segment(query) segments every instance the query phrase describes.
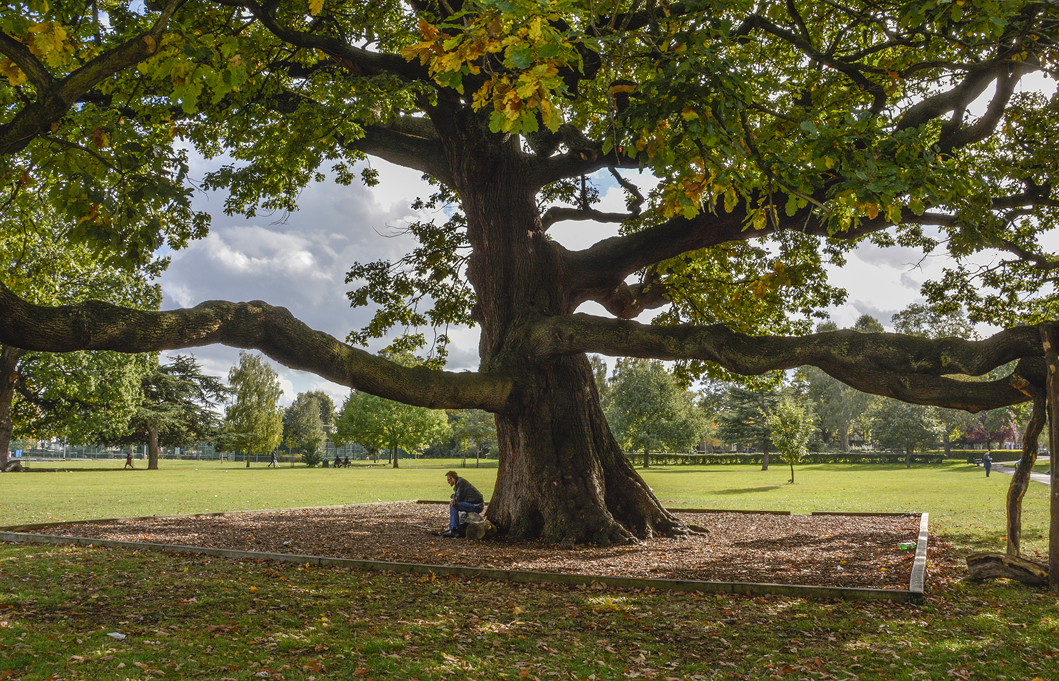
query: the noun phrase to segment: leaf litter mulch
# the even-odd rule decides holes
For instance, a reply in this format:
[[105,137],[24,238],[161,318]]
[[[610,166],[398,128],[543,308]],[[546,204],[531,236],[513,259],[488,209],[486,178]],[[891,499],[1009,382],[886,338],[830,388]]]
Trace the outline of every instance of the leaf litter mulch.
[[705,532],[681,538],[655,538],[630,546],[561,548],[541,542],[516,541],[498,538],[481,541],[442,538],[433,533],[446,527],[449,509],[442,504],[388,503],[352,506],[236,513],[219,516],[187,516],[121,520],[38,529],[37,533],[115,540],[368,560],[576,574],[692,580],[790,584],[834,587],[908,589],[915,551],[898,549],[900,543],[917,541],[919,515],[886,516],[782,515],[734,513],[674,513],[688,523],[699,527]]

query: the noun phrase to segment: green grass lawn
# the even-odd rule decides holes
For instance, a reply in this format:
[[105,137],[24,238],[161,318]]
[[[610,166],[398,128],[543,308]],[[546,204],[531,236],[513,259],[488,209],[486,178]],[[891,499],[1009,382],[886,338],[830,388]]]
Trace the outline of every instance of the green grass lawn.
[[404,465],[396,470],[385,465],[352,467],[347,469],[294,467],[268,468],[264,465],[226,462],[162,461],[159,470],[148,471],[145,462],[137,461],[135,470],[123,470],[124,460],[33,464],[31,472],[0,476],[0,526],[44,522],[331,505],[416,499],[447,499],[451,492],[443,474],[450,468],[457,468],[487,496],[491,494],[497,471],[495,461],[476,470],[471,459],[468,468],[459,468],[461,460],[432,460],[432,468]]
[[[438,460],[435,468],[404,466],[400,468],[359,466],[347,469],[308,468],[301,465],[275,469],[254,463],[248,470],[243,463],[164,460],[159,470],[149,472],[141,461],[136,470],[122,470],[123,461],[34,464],[34,472],[0,476],[0,526],[58,521],[316,506],[415,499],[447,499],[450,493],[443,472],[454,467],[489,498],[496,479],[495,461],[482,468],[459,468],[460,460]],[[780,464],[762,472],[759,466],[675,466],[638,469],[667,507],[814,512],[929,512],[933,530],[965,536],[964,541],[989,549],[1004,544],[1004,501],[1010,477],[997,473],[986,479],[983,468],[960,462],[909,467],[889,465],[820,464],[795,467],[795,484],[788,484],[790,468]],[[1046,543],[1047,513],[1047,487],[1033,482],[1024,500],[1024,549],[1043,551]]]
[[[926,602],[917,605],[637,592],[377,573],[109,549],[0,545],[0,679],[40,680],[213,679],[303,681],[334,679],[596,679],[828,679],[889,680],[1006,679],[1054,681],[1059,663],[1059,598],[1007,581],[975,585],[964,581],[963,557],[973,550],[1003,550],[1004,500],[1010,478],[961,462],[934,466],[800,465],[792,486],[787,466],[657,467],[642,473],[663,503],[670,507],[830,511],[927,511],[933,536]],[[60,520],[323,505],[420,498],[445,499],[449,493],[441,468],[271,469],[228,464],[163,461],[160,471],[107,469],[94,462],[81,470],[0,475],[0,525]],[[1047,486],[1032,482],[1024,503],[1024,553],[1044,552],[1047,528]],[[493,490],[496,468],[460,470],[488,497]]]

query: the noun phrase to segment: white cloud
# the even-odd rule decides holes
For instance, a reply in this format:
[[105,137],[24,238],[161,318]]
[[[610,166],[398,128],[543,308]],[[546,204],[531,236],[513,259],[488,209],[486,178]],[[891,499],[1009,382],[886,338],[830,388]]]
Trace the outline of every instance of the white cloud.
[[908,270],[930,265],[935,260],[937,256],[925,256],[921,250],[915,248],[899,246],[883,247],[867,242],[863,242],[857,246],[854,257],[866,264],[890,267],[895,269]]
[[324,380],[318,380],[311,382],[305,390],[322,392],[330,396],[337,411],[343,404],[350,393],[350,389]]
[[899,280],[900,284],[905,288],[911,289],[917,291],[919,291],[922,284],[922,281],[915,279],[907,272],[902,272]]
[[[344,340],[349,331],[363,327],[371,318],[372,310],[351,308],[346,293],[356,285],[344,283],[346,273],[354,262],[393,261],[404,255],[414,243],[411,237],[398,233],[415,216],[410,207],[414,199],[432,192],[417,172],[374,161],[385,181],[373,190],[358,183],[347,187],[331,182],[310,185],[300,194],[298,211],[282,215],[259,215],[252,218],[223,215],[224,197],[218,193],[198,195],[197,208],[210,212],[213,218],[210,234],[181,251],[171,253],[172,263],[160,280],[163,291],[163,309],[184,308],[215,299],[235,301],[260,300],[285,308],[310,327]],[[350,389],[272,362],[285,387],[284,404],[289,404],[297,393],[317,389],[329,393],[339,404]],[[477,368],[477,330],[451,329],[450,369],[472,370]],[[238,359],[238,350],[217,345],[181,351],[195,356],[208,373],[224,377]],[[215,165],[193,158],[194,172],[202,175]],[[370,347],[374,352],[389,343],[383,338]]]

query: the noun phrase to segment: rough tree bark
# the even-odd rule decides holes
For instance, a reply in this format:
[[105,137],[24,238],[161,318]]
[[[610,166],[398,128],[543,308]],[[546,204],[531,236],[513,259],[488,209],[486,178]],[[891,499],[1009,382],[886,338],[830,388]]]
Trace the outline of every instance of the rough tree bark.
[[1046,399],[1049,427],[1049,450],[1052,463],[1051,470],[1049,548],[1049,592],[1059,593],[1059,488],[1056,461],[1056,453],[1059,446],[1059,381],[1059,354],[1057,354],[1057,330],[1055,324],[1042,324],[1040,330],[1045,359],[1047,380]]
[[18,377],[18,364],[25,351],[8,345],[2,345],[0,349],[0,472],[6,470],[9,462],[9,451],[10,443],[13,437],[13,428],[12,409],[15,383]]
[[159,435],[158,426],[152,422],[148,424],[148,470],[157,470],[159,466]]
[[496,414],[501,455],[497,480],[487,517],[503,532],[515,537],[543,537],[550,542],[608,544],[625,543],[657,534],[686,533],[683,523],[667,512],[632,467],[607,427],[590,363],[583,353],[539,359],[529,330],[540,317],[572,314],[578,302],[571,299],[570,273],[561,248],[547,239],[536,202],[537,187],[514,138],[510,144],[497,146],[478,118],[438,115],[433,121],[442,133],[453,183],[460,193],[468,225],[468,237],[474,250],[467,272],[478,298],[474,313],[482,328],[479,345],[482,371],[514,377],[520,385],[520,401]]
[[1020,543],[1021,535],[1022,502],[1030,481],[1030,474],[1038,454],[1038,439],[1046,422],[1046,401],[1043,391],[1031,387],[1028,382],[1022,381],[1022,386],[1032,398],[1033,402],[1031,417],[1024,434],[1023,452],[1008,489],[1006,501],[1007,517],[1007,556],[1017,557],[1021,555]]

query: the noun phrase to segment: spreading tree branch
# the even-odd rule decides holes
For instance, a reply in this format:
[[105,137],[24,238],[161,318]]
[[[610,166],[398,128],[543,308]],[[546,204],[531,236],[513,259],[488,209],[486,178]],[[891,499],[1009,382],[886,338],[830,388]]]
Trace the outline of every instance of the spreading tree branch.
[[435,371],[422,367],[407,368],[343,343],[325,333],[311,329],[285,310],[259,301],[244,303],[209,301],[190,309],[161,312],[135,310],[97,301],[58,307],[43,307],[26,302],[0,284],[0,344],[34,351],[63,352],[78,350],[107,350],[129,353],[153,352],[217,344],[260,351],[289,368],[309,371],[334,382],[389,399],[429,408],[476,408],[494,412],[504,410],[512,396],[515,381],[503,376]]
[[452,184],[450,167],[445,158],[443,148],[439,140],[432,136],[425,136],[422,127],[409,124],[409,118],[399,118],[385,124],[368,125],[364,129],[364,134],[361,138],[340,141],[345,148],[362,152],[401,166],[417,170],[430,175],[448,185]]
[[640,215],[641,207],[645,200],[639,188],[621,176],[614,167],[610,167],[610,173],[623,188],[634,197],[628,213],[610,213],[587,208],[550,207],[542,217],[542,226],[546,230],[558,221],[570,221],[593,220],[601,222],[621,222],[634,219]]
[[28,81],[39,91],[47,91],[55,80],[45,66],[34,56],[26,45],[3,32],[0,32],[0,53],[12,60],[25,75]]
[[29,71],[23,70],[37,91],[37,98],[19,110],[8,123],[0,125],[0,154],[16,153],[24,149],[36,138],[50,133],[52,125],[59,122],[80,97],[104,80],[140,62],[156,53],[169,22],[175,12],[187,0],[172,0],[164,8],[151,29],[115,48],[101,54],[62,79],[54,79],[28,50],[20,51],[9,43],[16,42],[5,35],[0,49],[21,67],[25,64]]
[[291,45],[308,50],[318,50],[333,58],[341,67],[358,76],[373,76],[383,74],[392,74],[410,81],[429,81],[429,72],[416,61],[410,62],[399,55],[357,48],[338,38],[317,33],[296,30],[281,24],[275,17],[276,3],[245,2],[237,0],[214,0],[220,5],[246,9],[267,29],[279,39]]
[[[581,314],[542,319],[529,330],[528,347],[534,347],[542,357],[585,352],[668,360],[695,359],[711,361],[739,375],[755,375],[809,365],[817,367],[846,384],[865,392],[895,398],[908,402],[977,411],[1023,402],[1028,398],[1007,379],[986,382],[959,380],[952,375],[980,376],[1011,361],[1023,359],[1038,360],[1043,356],[1038,327],[1021,327],[1005,330],[981,342],[958,339],[931,339],[888,333],[877,334],[837,331],[799,337],[754,337],[732,331],[723,326],[652,326],[626,320],[612,320]],[[1039,372],[1029,368],[1019,373],[1040,381]]]
[[[761,230],[747,227],[748,210],[745,201],[729,213],[716,205],[712,211],[703,211],[693,218],[678,216],[635,233],[603,239],[586,250],[566,253],[574,298],[579,303],[590,299],[602,302],[613,294],[630,274],[688,252],[721,244],[756,239],[784,230],[796,230],[806,234],[851,241],[893,226],[881,213],[874,218],[863,218],[857,227],[831,235],[827,223],[819,219],[810,205],[791,216],[780,215],[778,224],[771,222]],[[919,218],[905,209],[900,220],[913,222]]]

